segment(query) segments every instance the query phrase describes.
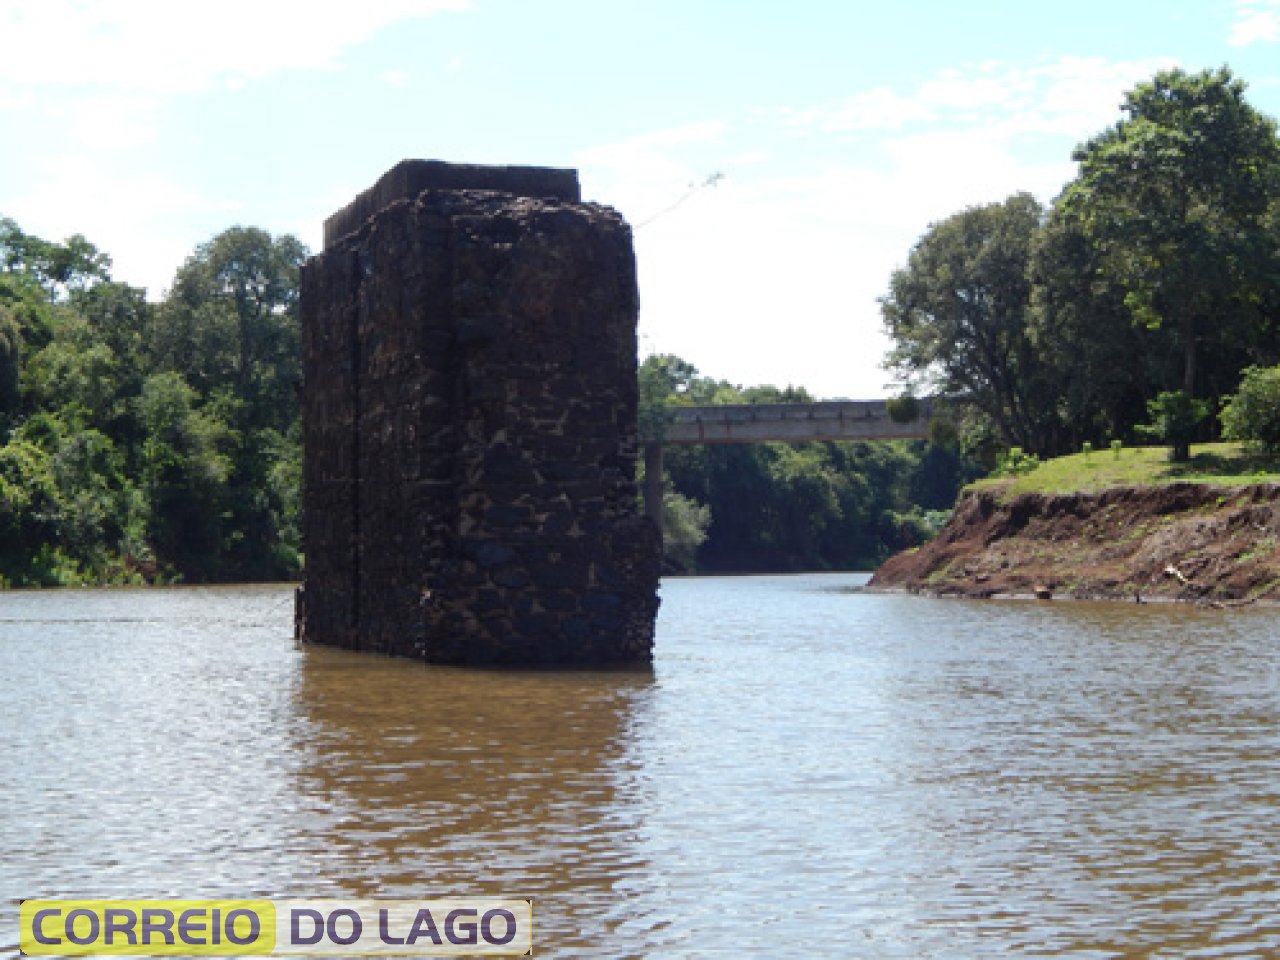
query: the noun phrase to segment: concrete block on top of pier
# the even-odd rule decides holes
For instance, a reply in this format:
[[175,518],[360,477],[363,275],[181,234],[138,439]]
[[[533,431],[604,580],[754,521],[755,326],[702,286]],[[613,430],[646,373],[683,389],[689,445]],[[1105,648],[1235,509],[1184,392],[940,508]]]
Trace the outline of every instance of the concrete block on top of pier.
[[454,163],[437,160],[412,159],[402,161],[383,174],[374,185],[361,193],[349,204],[324,221],[323,240],[325,250],[341,238],[360,229],[369,218],[398,200],[413,199],[426,190],[486,190],[513,194],[519,196],[561,200],[576,203],[582,201],[577,171],[573,169],[515,165],[483,165]]
[[918,416],[903,423],[890,417],[887,400],[831,401],[807,403],[739,404],[669,407],[670,418],[659,442],[669,445],[893,439],[927,438],[933,403],[926,398],[919,400]]

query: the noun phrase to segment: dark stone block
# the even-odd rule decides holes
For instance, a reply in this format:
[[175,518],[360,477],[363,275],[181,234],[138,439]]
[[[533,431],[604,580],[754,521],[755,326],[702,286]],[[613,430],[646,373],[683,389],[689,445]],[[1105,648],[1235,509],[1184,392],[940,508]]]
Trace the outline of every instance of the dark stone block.
[[503,328],[502,318],[492,315],[463,318],[457,321],[457,343],[469,345],[480,343],[492,340],[502,332]]
[[492,578],[494,583],[500,586],[511,589],[518,589],[527,585],[530,581],[528,573],[517,567],[505,567],[495,571]]
[[492,542],[473,542],[467,544],[466,553],[482,567],[490,567],[510,562],[515,556],[515,551],[507,546]]
[[451,163],[434,160],[404,160],[384,174],[373,187],[363,192],[349,205],[327,219],[324,225],[324,246],[327,250],[343,237],[360,229],[369,218],[400,200],[412,199],[427,190],[478,190],[499,191],[519,196],[552,198],[576,203],[581,198],[576,170],[522,166],[491,166]]
[[582,600],[582,608],[591,613],[613,612],[623,606],[623,597],[615,593],[595,593],[585,596]]
[[304,537],[307,559],[304,637],[310,640],[455,664],[632,662],[650,659],[660,551],[654,526],[637,515],[634,484],[636,437],[636,289],[629,228],[613,210],[580,202],[572,171],[461,167],[421,161],[401,164],[326,225],[326,250],[303,267]]
[[580,563],[569,564],[565,563],[544,563],[540,565],[531,565],[536,582],[540,587],[554,590],[567,589],[575,591],[582,591],[588,586],[588,567]]
[[561,461],[551,461],[539,466],[539,472],[542,477],[554,481],[567,481],[587,479],[599,474],[598,470],[593,464]]
[[539,585],[544,588],[540,592],[540,600],[546,610],[558,613],[576,612],[580,605],[576,592],[568,590],[545,589],[546,585],[544,581]]
[[487,525],[501,529],[517,527],[532,522],[533,518],[533,510],[529,505],[513,504],[502,506],[494,506],[485,511],[484,517]]
[[531,463],[522,456],[519,451],[504,446],[492,449],[484,456],[482,467],[483,482],[497,484],[509,484],[532,485],[538,482],[538,477]]
[[586,639],[590,636],[592,629],[590,622],[584,618],[578,617],[571,617],[563,621],[562,628],[566,636],[572,639],[581,641]]

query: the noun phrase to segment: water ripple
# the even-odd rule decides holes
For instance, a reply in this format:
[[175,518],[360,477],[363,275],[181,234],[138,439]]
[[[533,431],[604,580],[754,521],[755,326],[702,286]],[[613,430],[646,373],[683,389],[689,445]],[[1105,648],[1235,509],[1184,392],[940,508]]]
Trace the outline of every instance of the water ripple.
[[291,644],[290,593],[285,587],[0,594],[0,717],[8,760],[0,770],[0,951],[14,951],[16,901],[30,896],[528,896],[534,898],[538,955],[576,957],[1051,957],[1256,957],[1280,954],[1280,843],[1271,827],[1280,811],[1280,670],[1271,612],[1065,604],[983,604],[859,593],[857,577],[672,580],[665,584],[656,666],[652,674],[487,672],[435,668]]

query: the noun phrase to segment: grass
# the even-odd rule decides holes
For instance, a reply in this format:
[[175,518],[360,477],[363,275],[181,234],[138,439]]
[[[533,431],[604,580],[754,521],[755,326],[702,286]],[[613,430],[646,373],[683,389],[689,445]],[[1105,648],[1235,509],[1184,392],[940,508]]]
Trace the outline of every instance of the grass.
[[1191,460],[1185,463],[1171,463],[1166,446],[1124,448],[1116,455],[1109,448],[1047,460],[1028,473],[1015,477],[988,478],[969,485],[973,490],[998,490],[1007,496],[1029,493],[1056,494],[1099,491],[1110,487],[1157,485],[1183,481],[1229,486],[1263,482],[1280,482],[1280,461],[1247,454],[1237,442],[1193,445]]

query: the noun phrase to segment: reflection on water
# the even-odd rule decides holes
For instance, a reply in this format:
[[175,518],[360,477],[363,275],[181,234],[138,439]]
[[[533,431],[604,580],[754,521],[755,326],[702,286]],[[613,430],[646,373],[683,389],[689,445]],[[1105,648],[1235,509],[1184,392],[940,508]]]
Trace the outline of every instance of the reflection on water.
[[0,952],[15,952],[17,900],[31,896],[529,896],[535,900],[535,953],[545,956],[737,956],[970,957],[1263,956],[1280,954],[1275,904],[1280,883],[1280,692],[1274,610],[1199,611],[1177,607],[939,601],[850,591],[861,577],[821,576],[666,581],[654,673],[523,673],[444,669],[292,644],[290,592],[281,587],[0,594],[0,721],[7,763],[0,767]]
[[429,668],[337,650],[310,648],[303,657],[297,705],[305,722],[297,748],[307,761],[297,773],[297,792],[309,798],[315,820],[309,844],[341,862],[344,892],[350,896],[395,897],[459,894],[534,897],[540,944],[549,933],[564,947],[583,947],[608,942],[621,916],[615,884],[649,869],[636,850],[639,811],[617,776],[625,760],[624,740],[634,706],[648,695],[654,681],[649,673],[538,673]]

